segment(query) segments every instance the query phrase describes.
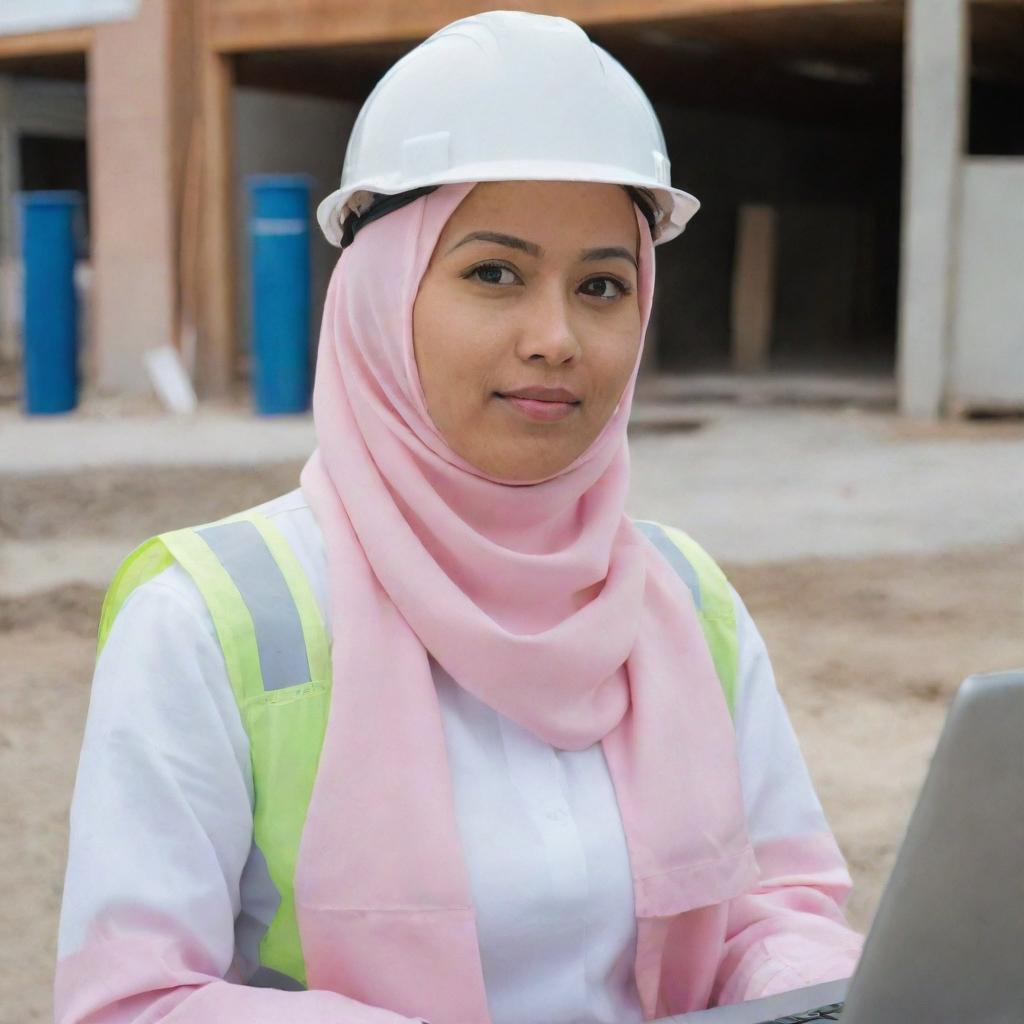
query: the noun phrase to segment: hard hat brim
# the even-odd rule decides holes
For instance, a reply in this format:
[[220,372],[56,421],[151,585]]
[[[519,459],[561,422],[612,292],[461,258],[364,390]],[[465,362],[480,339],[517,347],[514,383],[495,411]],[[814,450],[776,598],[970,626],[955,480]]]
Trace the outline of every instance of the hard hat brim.
[[415,180],[403,180],[400,185],[384,180],[365,180],[345,185],[326,196],[318,205],[317,218],[323,234],[331,244],[341,247],[344,220],[350,212],[362,210],[372,193],[393,195],[430,185],[507,180],[576,181],[582,182],[627,185],[648,190],[659,204],[654,244],[660,245],[678,236],[701,205],[699,201],[689,193],[643,176],[624,173],[622,168],[591,164],[564,164],[547,161],[522,161],[514,164],[503,162],[500,173],[495,173],[494,167],[484,164],[453,167],[443,174],[436,174]]

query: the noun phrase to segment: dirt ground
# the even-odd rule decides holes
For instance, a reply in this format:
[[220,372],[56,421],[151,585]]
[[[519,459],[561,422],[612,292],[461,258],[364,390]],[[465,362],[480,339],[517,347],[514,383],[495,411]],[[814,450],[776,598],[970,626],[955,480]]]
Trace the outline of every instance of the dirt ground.
[[[938,555],[836,560],[817,558],[727,569],[762,630],[820,796],[856,879],[849,915],[860,928],[868,925],[949,700],[962,676],[1024,665],[1024,543]],[[0,768],[2,772],[0,869],[8,890],[0,909],[0,1023],[49,1020],[52,971],[66,844],[66,820],[88,699],[101,588],[79,583],[0,598]],[[159,477],[132,472],[90,473],[87,482],[72,476],[6,479],[0,487],[0,541],[117,538],[127,551],[141,539],[170,526],[207,521],[292,489],[299,466],[288,464],[261,469],[161,470]]]

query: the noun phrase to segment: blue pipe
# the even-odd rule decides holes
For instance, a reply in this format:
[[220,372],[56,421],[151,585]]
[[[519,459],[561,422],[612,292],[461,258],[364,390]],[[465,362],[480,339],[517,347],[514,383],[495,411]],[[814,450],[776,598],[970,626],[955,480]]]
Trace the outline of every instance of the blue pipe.
[[310,178],[305,175],[253,175],[246,178],[250,208],[249,231],[251,246],[252,385],[255,410],[262,415],[301,413],[310,407],[310,225],[309,208]]

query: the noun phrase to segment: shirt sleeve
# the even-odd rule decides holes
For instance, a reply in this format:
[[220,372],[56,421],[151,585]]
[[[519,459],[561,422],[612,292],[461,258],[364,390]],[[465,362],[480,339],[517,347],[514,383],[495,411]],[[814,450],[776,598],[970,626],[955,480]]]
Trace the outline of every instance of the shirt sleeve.
[[235,922],[240,913],[242,877],[251,849],[253,795],[248,745],[211,620],[198,590],[181,567],[173,566],[132,593],[117,616],[97,663],[71,810],[70,839],[60,924],[54,996],[56,1024],[121,1024],[167,1022],[195,1024],[281,1024],[408,1024],[416,1020],[327,991],[289,992],[244,986],[235,941]]
[[739,636],[738,682],[735,721],[741,782],[749,832],[762,877],[756,890],[730,902],[726,940],[712,998],[715,1005],[733,1003],[850,976],[859,956],[863,937],[850,927],[842,911],[852,886],[845,862],[827,823],[777,686],[764,641],[739,595],[732,591]]

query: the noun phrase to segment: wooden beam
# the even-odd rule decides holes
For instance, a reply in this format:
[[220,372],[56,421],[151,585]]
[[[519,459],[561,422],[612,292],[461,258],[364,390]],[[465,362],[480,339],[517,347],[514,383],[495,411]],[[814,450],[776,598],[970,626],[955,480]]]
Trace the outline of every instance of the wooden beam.
[[4,36],[0,34],[0,61],[6,59],[88,52],[92,44],[94,33],[93,28],[78,28]]
[[196,390],[201,397],[223,396],[229,392],[234,378],[236,349],[235,332],[233,215],[232,114],[233,67],[231,57],[205,47],[201,57],[201,149],[202,153],[201,190],[200,288],[198,320],[198,349],[196,353]]
[[[368,3],[364,0],[291,0],[287,4],[265,0],[210,0],[208,8],[210,45],[223,52],[319,47],[351,43],[424,38],[455,19],[493,9],[493,3],[479,0],[422,0],[418,3],[382,2]],[[516,4],[516,9],[565,17],[587,26],[769,10],[822,7],[822,0],[560,0],[537,0]],[[878,0],[832,0],[829,7],[871,4]]]
[[732,289],[732,368],[738,372],[758,372],[768,369],[774,311],[776,247],[776,212],[773,207],[761,204],[742,204],[739,209]]

